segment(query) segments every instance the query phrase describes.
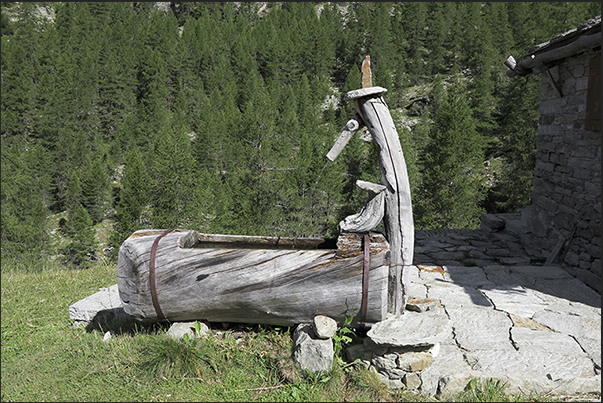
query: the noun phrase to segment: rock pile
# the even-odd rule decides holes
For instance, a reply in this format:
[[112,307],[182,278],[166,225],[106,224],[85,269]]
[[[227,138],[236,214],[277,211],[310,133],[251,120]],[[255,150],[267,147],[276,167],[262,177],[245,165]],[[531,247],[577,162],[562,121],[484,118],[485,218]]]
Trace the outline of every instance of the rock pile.
[[332,336],[334,335],[337,329],[337,324],[334,319],[321,315],[314,318],[313,324],[307,324],[303,323],[298,325],[294,333],[294,350],[293,357],[298,366],[304,371],[312,373],[321,373],[326,374],[332,369],[334,358],[334,352]]

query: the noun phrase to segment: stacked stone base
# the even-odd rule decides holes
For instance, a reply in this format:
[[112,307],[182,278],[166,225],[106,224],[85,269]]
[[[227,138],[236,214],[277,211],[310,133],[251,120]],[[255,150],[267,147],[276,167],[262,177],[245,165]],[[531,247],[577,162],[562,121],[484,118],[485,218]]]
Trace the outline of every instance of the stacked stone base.
[[401,389],[420,390],[423,383],[422,374],[434,361],[440,350],[441,342],[450,338],[452,330],[449,319],[444,310],[436,301],[426,300],[415,300],[416,304],[409,305],[406,312],[401,316],[388,319],[373,326],[362,343],[352,345],[346,349],[346,357],[350,362],[358,360],[367,368],[377,373],[381,380],[391,389]]
[[346,351],[346,358],[351,362],[358,360],[367,368],[375,372],[380,377],[381,381],[391,389],[403,389],[420,390],[422,384],[421,373],[432,364],[439,351],[440,345],[437,344],[430,347],[412,346],[382,346],[374,343],[371,338],[366,337],[362,344],[352,345]]

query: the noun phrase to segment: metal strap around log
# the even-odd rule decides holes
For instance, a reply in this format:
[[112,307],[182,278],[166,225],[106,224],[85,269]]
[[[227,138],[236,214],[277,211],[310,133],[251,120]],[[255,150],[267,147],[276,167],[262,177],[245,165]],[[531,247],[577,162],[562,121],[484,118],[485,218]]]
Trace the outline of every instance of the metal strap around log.
[[154,241],[151,249],[149,265],[149,275],[150,289],[152,301],[159,320],[163,321],[167,320],[160,307],[158,299],[156,290],[155,277],[155,261],[157,250],[158,244],[161,238],[162,238],[174,230],[175,229],[168,229],[158,236]]
[[368,234],[364,234],[363,239],[364,258],[363,261],[363,275],[362,290],[361,309],[361,313],[360,326],[365,327],[366,325],[366,319],[368,304],[369,281],[370,263],[370,238]]

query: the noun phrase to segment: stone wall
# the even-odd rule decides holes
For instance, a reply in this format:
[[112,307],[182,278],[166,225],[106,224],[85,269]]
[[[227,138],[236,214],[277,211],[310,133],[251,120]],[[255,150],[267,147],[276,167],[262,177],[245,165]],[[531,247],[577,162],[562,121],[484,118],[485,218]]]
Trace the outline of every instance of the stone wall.
[[[575,277],[601,292],[601,132],[585,130],[584,126],[589,76],[589,63],[592,58],[601,54],[600,48],[595,51],[589,51],[563,60],[550,70],[551,76],[543,72],[542,77],[537,149],[532,198],[532,206],[522,211],[522,219],[528,232],[523,239],[527,242],[525,246],[535,257],[549,258],[558,251],[555,261]],[[558,85],[556,90],[553,81]]]

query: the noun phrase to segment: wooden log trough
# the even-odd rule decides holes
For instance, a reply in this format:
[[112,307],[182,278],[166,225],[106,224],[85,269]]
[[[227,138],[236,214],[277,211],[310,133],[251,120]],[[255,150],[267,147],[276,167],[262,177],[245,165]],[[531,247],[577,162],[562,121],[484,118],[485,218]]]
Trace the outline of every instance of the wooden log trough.
[[[363,88],[348,92],[344,99],[356,103],[356,112],[327,155],[328,160],[334,160],[359,128],[366,125],[379,149],[381,184],[358,181],[358,186],[368,191],[371,196],[361,211],[339,222],[340,233],[336,239],[318,238],[295,238],[205,234],[192,230],[138,230],[122,243],[119,251],[117,275],[119,292],[125,312],[136,319],[148,321],[173,321],[206,320],[212,322],[252,323],[289,326],[312,321],[316,315],[330,316],[342,326],[348,317],[355,316],[352,326],[367,326],[404,313],[408,295],[409,271],[404,269],[413,263],[414,230],[410,189],[404,157],[397,132],[388,108],[382,96],[388,90],[372,86],[369,55],[363,63]],[[385,236],[372,231],[382,219],[384,223]]]
[[384,320],[388,314],[388,281],[390,261],[389,245],[383,234],[371,232],[367,234],[341,233],[337,239],[321,238],[297,238],[204,234],[193,230],[153,230],[137,230],[120,246],[117,273],[118,288],[125,312],[136,319],[144,321],[176,321],[205,320],[213,322],[253,323],[286,326],[311,322],[315,315],[324,315],[334,318],[341,326],[347,317],[356,315],[352,326],[369,325]]

